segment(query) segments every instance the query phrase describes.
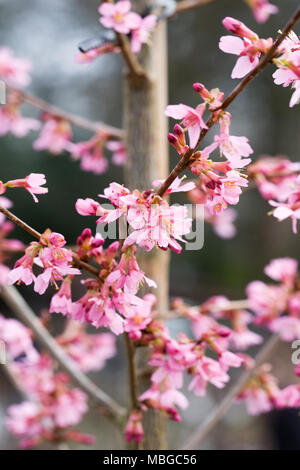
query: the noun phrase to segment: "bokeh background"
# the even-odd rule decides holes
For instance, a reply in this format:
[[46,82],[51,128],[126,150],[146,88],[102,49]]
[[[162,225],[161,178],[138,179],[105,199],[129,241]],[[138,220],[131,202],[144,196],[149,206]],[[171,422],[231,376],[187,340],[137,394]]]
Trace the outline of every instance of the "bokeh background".
[[[0,0],[0,45],[10,46],[17,56],[31,59],[34,68],[30,92],[69,111],[117,126],[122,126],[122,61],[117,55],[104,56],[90,65],[78,65],[74,59],[78,43],[99,32],[98,13],[99,0],[47,0]],[[243,299],[245,284],[254,279],[263,279],[263,268],[271,258],[285,256],[300,257],[299,235],[292,235],[290,222],[279,223],[267,214],[270,206],[253,190],[245,193],[238,204],[237,234],[232,240],[223,240],[217,237],[209,227],[205,227],[205,242],[202,250],[172,257],[170,295],[184,296],[192,302],[199,303],[214,294],[222,294],[234,299]],[[299,4],[298,0],[273,0],[281,11],[262,26],[256,23],[250,10],[243,0],[217,0],[216,2],[194,11],[184,13],[169,23],[169,103],[183,102],[193,106],[197,103],[197,96],[190,87],[194,81],[201,81],[209,88],[218,87],[228,94],[235,84],[230,76],[235,58],[218,50],[218,40],[225,32],[221,22],[224,16],[233,16],[240,19],[264,37],[275,36]],[[78,197],[95,197],[112,181],[122,182],[122,168],[110,165],[109,172],[100,177],[80,170],[78,162],[72,161],[68,155],[53,156],[46,152],[35,152],[31,147],[36,135],[32,133],[22,140],[8,135],[0,140],[1,180],[21,177],[33,172],[46,173],[49,192],[35,205],[29,195],[17,190],[9,194],[14,203],[14,211],[42,232],[47,226],[65,235],[69,243],[73,243],[80,232],[90,221],[79,216],[73,207]],[[233,118],[232,131],[234,135],[247,135],[255,152],[254,159],[263,154],[286,155],[293,160],[299,160],[300,126],[299,106],[289,110],[290,90],[273,85],[271,66],[250,85],[230,108]],[[235,406],[220,425],[203,444],[204,448],[281,448],[285,446],[299,446],[300,420],[296,412],[275,413],[254,419],[247,416],[243,406]],[[222,395],[212,390],[206,399],[191,398],[191,405],[184,414],[183,424],[170,426],[170,448],[179,448],[189,431],[200,422]],[[106,369],[92,377],[126,405],[127,399],[126,368],[120,343],[118,356],[109,362]],[[102,449],[120,448],[120,437],[106,419],[93,413],[84,420],[85,431],[98,433],[95,448]],[[15,449],[18,443],[6,433],[3,421],[7,405],[20,400],[0,370],[0,449]],[[290,344],[285,344],[272,359],[283,386],[293,379]],[[36,295],[29,289],[21,288],[23,294],[37,312],[48,306],[49,297]],[[75,140],[85,140],[91,134],[75,129]],[[177,320],[171,323],[174,332],[184,329],[186,325]],[[17,228],[13,234],[25,242],[31,240]],[[24,106],[24,114],[37,115],[30,107]],[[170,151],[171,166],[178,157]],[[11,314],[2,306],[3,313]]]

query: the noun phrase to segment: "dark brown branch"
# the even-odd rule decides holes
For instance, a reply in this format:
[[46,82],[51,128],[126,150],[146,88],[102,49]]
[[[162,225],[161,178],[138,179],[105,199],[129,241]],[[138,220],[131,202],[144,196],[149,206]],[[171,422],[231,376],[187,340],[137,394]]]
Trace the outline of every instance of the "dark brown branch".
[[207,418],[197,429],[193,431],[192,435],[186,442],[182,449],[186,450],[197,448],[203,440],[208,434],[217,424],[224,415],[230,408],[236,398],[255,372],[271,355],[280,342],[280,338],[276,335],[272,335],[257,355],[254,367],[244,372],[236,383],[224,398],[211,413]]
[[122,130],[105,124],[101,122],[95,122],[74,114],[65,111],[31,94],[24,92],[12,87],[8,87],[8,90],[18,92],[20,95],[23,102],[52,115],[55,117],[63,119],[69,122],[75,126],[84,129],[91,131],[95,133],[101,131],[107,134],[111,137],[117,139],[122,139],[124,135]]
[[[42,234],[30,226],[7,209],[1,206],[0,207],[0,212],[1,212],[9,219],[14,223],[24,230],[28,232],[32,237],[37,239],[39,240]],[[80,268],[87,270],[89,272],[94,275],[98,277],[99,273],[99,271],[94,267],[83,261],[79,259],[78,255],[74,252],[72,251],[73,260],[74,264]]]
[[[283,31],[279,36],[270,49],[267,54],[265,54],[253,71],[250,72],[234,89],[228,96],[218,110],[226,110],[229,106],[254,78],[256,78],[263,69],[272,62],[272,60],[276,54],[278,48],[293,28],[300,18],[300,8],[299,8],[285,27]],[[214,119],[212,114],[206,123],[208,129],[202,129],[197,145],[194,149],[189,149],[174,168],[170,174],[158,190],[157,194],[162,197],[167,189],[181,172],[188,167],[189,162],[195,151],[210,129],[215,124]]]

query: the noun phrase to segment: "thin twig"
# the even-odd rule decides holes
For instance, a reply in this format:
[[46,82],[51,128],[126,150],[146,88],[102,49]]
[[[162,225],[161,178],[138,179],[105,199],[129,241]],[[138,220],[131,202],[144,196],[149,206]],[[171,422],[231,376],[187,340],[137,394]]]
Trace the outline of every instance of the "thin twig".
[[130,46],[129,39],[124,35],[116,32],[117,41],[122,53],[124,60],[127,65],[129,72],[130,76],[139,84],[143,80],[147,79],[147,74],[140,64],[136,56],[132,52]]
[[84,129],[97,133],[96,132],[102,131],[110,137],[121,140],[124,136],[123,131],[119,129],[112,126],[107,125],[101,122],[95,122],[82,117],[72,113],[67,112],[31,94],[24,92],[12,87],[8,87],[8,90],[13,91],[19,93],[23,102],[52,115],[52,116],[63,119],[69,122],[75,126]]
[[[278,48],[300,18],[300,8],[299,8],[285,27],[283,31],[279,36],[270,49],[267,54],[265,54],[256,67],[239,83],[225,100],[218,110],[226,110],[234,100],[246,87],[265,67],[271,63],[273,58],[276,54]],[[162,197],[168,188],[180,173],[186,169],[193,154],[210,129],[215,124],[213,114],[210,117],[206,123],[207,129],[202,129],[199,139],[195,148],[193,149],[189,149],[177,164],[161,186],[157,191],[157,195]]]
[[276,335],[272,335],[257,355],[254,367],[244,372],[236,383],[224,398],[198,428],[193,431],[192,435],[186,442],[182,449],[185,450],[194,449],[200,445],[203,440],[216,425],[224,415],[231,407],[235,399],[255,372],[271,355],[280,342],[280,338]]
[[[9,219],[24,230],[28,232],[32,237],[39,240],[42,234],[37,231],[15,215],[10,211],[2,206],[0,206],[0,211]],[[74,264],[79,267],[86,270],[92,274],[98,277],[99,272],[96,268],[85,262],[80,259],[76,253],[70,250],[72,252],[73,260]]]
[[113,399],[103,391],[84,374],[80,370],[77,365],[67,354],[44,327],[35,314],[25,301],[18,291],[14,286],[2,286],[0,294],[4,301],[10,308],[14,314],[34,332],[36,338],[56,360],[60,366],[64,369],[73,380],[95,403],[99,405],[107,412],[108,416],[112,417],[121,422],[126,415],[126,411]]
[[173,16],[177,15],[176,14],[180,13],[194,9],[204,6],[217,0],[183,0],[177,3],[177,5],[176,10]]

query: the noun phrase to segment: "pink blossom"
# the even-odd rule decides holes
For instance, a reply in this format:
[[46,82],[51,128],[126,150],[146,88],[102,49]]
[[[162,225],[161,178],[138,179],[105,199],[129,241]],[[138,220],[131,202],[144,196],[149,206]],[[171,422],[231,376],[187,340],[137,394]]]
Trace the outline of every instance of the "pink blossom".
[[29,75],[32,69],[32,65],[29,61],[15,57],[12,51],[9,48],[3,47],[0,50],[0,75],[1,79],[5,80],[9,85],[18,87],[22,88],[26,86],[30,83],[31,79]]
[[295,259],[286,257],[288,258],[278,258],[273,260],[266,266],[264,270],[265,274],[269,276],[272,279],[289,285],[293,285],[295,278],[297,274],[298,267],[298,263]]
[[78,199],[75,206],[78,213],[83,216],[98,215],[97,213],[99,208],[101,207],[99,203],[90,198],[85,198],[87,199]]
[[142,415],[140,411],[138,410],[134,410],[130,413],[129,417],[128,422],[126,426],[125,433],[125,437],[128,442],[135,441],[139,443],[142,442],[144,434],[142,424]]
[[11,359],[14,359],[23,354],[27,355],[33,358],[37,355],[33,347],[31,331],[23,325],[18,321],[14,319],[6,319],[0,314],[0,337],[4,342]]
[[269,204],[276,208],[272,213],[274,217],[276,217],[280,222],[288,218],[291,218],[292,224],[293,233],[297,233],[297,221],[300,217],[300,191],[298,190],[292,193],[291,193],[288,199],[287,203],[277,202],[273,200],[268,200]]
[[276,400],[276,403],[279,408],[299,408],[300,404],[300,385],[298,384],[296,385],[290,385],[285,388],[281,390]]
[[87,400],[87,395],[79,389],[73,389],[61,394],[58,394],[58,396],[51,408],[51,412],[54,414],[54,422],[57,427],[64,428],[70,426],[76,425],[81,421],[84,414],[88,411]]
[[154,15],[149,15],[141,19],[140,23],[138,27],[132,31],[131,48],[132,52],[137,53],[141,52],[142,44],[148,44],[151,31],[153,30],[156,25],[157,21],[157,17]]
[[21,95],[17,92],[9,92],[7,99],[7,104],[0,107],[0,137],[10,132],[17,137],[23,137],[27,135],[31,130],[38,130],[40,127],[40,122],[35,119],[22,117],[20,109],[21,101]]
[[249,302],[249,308],[255,312],[258,317],[256,321],[261,322],[272,320],[285,311],[287,303],[287,295],[286,290],[279,286],[274,286],[268,285],[260,281],[253,281],[247,286],[246,290]]
[[210,214],[206,218],[205,216],[205,221],[213,225],[213,229],[218,236],[222,238],[227,239],[234,237],[236,233],[236,229],[233,223],[237,216],[235,209],[228,208],[222,212],[211,217]]
[[196,148],[200,135],[201,129],[208,129],[203,119],[203,115],[205,111],[205,105],[201,104],[196,107],[195,109],[183,104],[177,105],[168,105],[164,113],[168,116],[173,118],[182,120],[182,125],[187,128],[189,136],[190,141],[190,145],[192,148]]
[[217,361],[211,358],[205,356],[199,360],[195,368],[194,373],[194,377],[190,383],[189,390],[194,391],[195,395],[200,396],[205,396],[206,387],[208,382],[212,383],[215,387],[220,388],[224,388],[226,383],[229,381],[230,377]]
[[101,4],[99,8],[99,12],[102,16],[99,20],[104,27],[113,29],[117,32],[123,34],[127,34],[131,31],[139,27],[141,22],[141,17],[137,14],[130,11],[131,7],[130,1],[125,0],[121,0],[114,4],[106,2]]
[[221,107],[224,96],[224,93],[222,92],[217,88],[213,89],[209,92],[203,84],[197,82],[193,84],[193,88],[201,97],[204,101],[204,102],[208,104],[211,111],[215,110]]
[[104,147],[107,139],[107,135],[101,132],[93,137],[89,140],[85,142],[81,142],[74,144],[68,144],[67,150],[71,153],[73,158],[80,159],[81,165],[81,169],[85,171],[90,171],[96,174],[103,174],[107,170],[108,166],[108,162],[103,152]]
[[56,340],[66,351],[78,365],[82,371],[87,372],[101,370],[105,365],[107,360],[113,357],[116,353],[116,345],[115,336],[109,333],[91,334],[86,333],[84,326],[73,320],[69,320],[67,327],[63,334],[56,338]]
[[246,0],[253,12],[255,18],[258,23],[264,23],[269,19],[270,15],[278,13],[278,8],[274,5],[269,2],[269,0]]
[[44,194],[48,192],[47,188],[41,187],[46,183],[46,179],[44,174],[32,173],[26,177],[22,179],[10,180],[5,185],[10,188],[18,187],[22,187],[26,189],[32,196],[35,202],[39,202],[35,194]]
[[72,312],[72,308],[71,287],[71,280],[67,277],[62,283],[58,292],[52,298],[49,311],[51,313],[55,312],[57,313],[61,313],[66,316],[70,316]]
[[300,318],[289,316],[284,316],[275,319],[270,322],[269,327],[271,331],[278,334],[283,341],[289,342],[299,338],[300,336]]
[[232,72],[231,78],[242,78],[254,69],[258,64],[261,54],[265,54],[272,46],[273,42],[272,38],[266,39],[261,39],[252,31],[240,21],[230,17],[226,17],[223,21],[223,25],[231,32],[241,37],[240,39],[234,36],[223,36],[220,40],[219,47],[223,52],[238,55],[239,58]]
[[69,122],[62,119],[57,119],[50,116],[45,116],[46,121],[42,130],[37,140],[34,142],[33,147],[36,151],[46,150],[55,155],[56,155],[62,152],[67,148],[70,141],[72,137],[72,133],[71,128]]
[[106,146],[107,149],[110,150],[113,154],[112,158],[112,162],[116,165],[123,165],[126,163],[127,159],[126,149],[124,143],[119,141],[113,140],[109,141],[107,141]]
[[18,437],[39,435],[42,430],[42,424],[40,418],[41,409],[37,403],[26,401],[18,405],[13,405],[8,408],[8,415],[6,419],[6,425],[11,432]]

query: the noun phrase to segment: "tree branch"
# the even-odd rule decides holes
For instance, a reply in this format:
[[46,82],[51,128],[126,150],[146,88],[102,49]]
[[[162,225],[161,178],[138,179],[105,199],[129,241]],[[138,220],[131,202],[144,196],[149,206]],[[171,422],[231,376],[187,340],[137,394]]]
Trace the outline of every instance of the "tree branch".
[[135,347],[128,334],[126,332],[124,335],[126,346],[128,362],[129,381],[132,406],[132,409],[140,409],[140,404],[138,398],[139,397],[138,382],[136,370],[135,357]]
[[88,395],[96,404],[101,406],[109,416],[122,423],[127,411],[121,407],[118,403],[103,391],[84,374],[80,370],[77,365],[57,343],[44,327],[31,309],[27,304],[16,288],[12,286],[2,286],[0,294],[4,301],[21,321],[30,327],[34,333],[36,338],[47,350],[54,357],[58,363],[68,374],[79,387],[88,394]]
[[182,449],[184,450],[193,449],[199,445],[208,434],[216,425],[232,405],[235,399],[255,372],[271,355],[280,342],[280,338],[276,335],[272,335],[257,355],[254,367],[244,372],[233,387],[219,404],[196,430],[193,431],[192,435],[186,442]]
[[[39,240],[42,234],[37,231],[4,207],[0,206],[0,211],[9,219],[21,228],[26,231],[34,238]],[[99,272],[96,268],[85,262],[80,259],[76,253],[71,250],[74,264],[79,267],[86,270],[92,274],[98,277]]]
[[138,60],[131,50],[130,45],[128,38],[124,35],[116,32],[117,41],[122,53],[124,60],[127,65],[131,78],[138,84],[147,78],[147,74],[138,61]]
[[[300,18],[300,7],[298,9],[285,27],[283,31],[279,36],[270,49],[267,54],[265,54],[258,64],[234,89],[217,110],[226,110],[233,101],[260,72],[269,64],[270,64],[278,49],[278,48]],[[189,149],[176,165],[168,177],[157,191],[157,195],[162,197],[167,189],[181,172],[188,167],[189,162],[195,151],[210,129],[215,123],[212,113],[206,124],[208,129],[202,129],[199,139],[195,148],[193,149]]]
[[54,116],[65,120],[77,127],[88,130],[93,132],[97,132],[101,131],[107,134],[111,137],[117,139],[122,139],[124,135],[122,130],[105,124],[101,122],[95,122],[74,114],[65,111],[31,94],[27,93],[15,88],[9,86],[7,87],[9,91],[13,91],[19,93],[23,102],[28,104],[34,107],[50,114]]

